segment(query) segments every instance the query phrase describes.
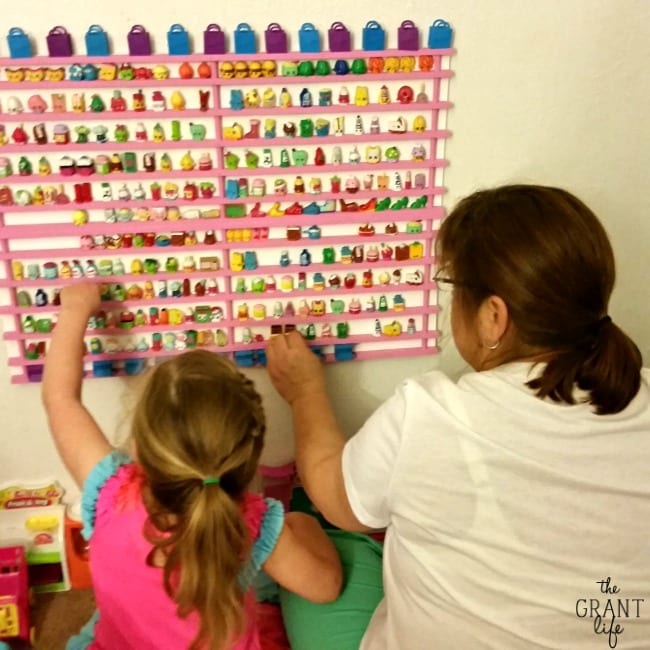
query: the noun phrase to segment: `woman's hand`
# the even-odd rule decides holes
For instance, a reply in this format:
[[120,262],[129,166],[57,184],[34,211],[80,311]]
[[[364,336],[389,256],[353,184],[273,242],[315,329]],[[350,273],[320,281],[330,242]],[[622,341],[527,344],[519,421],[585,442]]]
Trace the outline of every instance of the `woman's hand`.
[[282,397],[290,404],[304,396],[310,397],[317,393],[326,391],[322,365],[318,358],[309,348],[302,335],[295,330],[287,334],[275,336],[270,341],[267,347],[268,370],[273,384]]

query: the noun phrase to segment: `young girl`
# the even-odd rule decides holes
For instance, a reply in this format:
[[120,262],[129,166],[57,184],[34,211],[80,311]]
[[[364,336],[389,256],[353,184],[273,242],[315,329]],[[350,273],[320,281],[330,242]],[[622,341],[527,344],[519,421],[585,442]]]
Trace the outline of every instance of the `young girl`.
[[43,396],[51,432],[64,463],[83,490],[84,533],[90,541],[90,563],[98,612],[85,646],[96,650],[223,649],[259,649],[251,582],[261,567],[279,584],[312,601],[325,602],[336,599],[341,587],[341,566],[334,547],[313,518],[293,513],[284,515],[280,503],[246,491],[254,477],[264,440],[265,420],[260,398],[253,386],[228,360],[206,351],[190,351],[160,365],[152,372],[136,407],[132,425],[132,459],[113,449],[81,401],[83,338],[88,320],[100,306],[99,285],[79,284],[62,289],[61,308],[45,366]]

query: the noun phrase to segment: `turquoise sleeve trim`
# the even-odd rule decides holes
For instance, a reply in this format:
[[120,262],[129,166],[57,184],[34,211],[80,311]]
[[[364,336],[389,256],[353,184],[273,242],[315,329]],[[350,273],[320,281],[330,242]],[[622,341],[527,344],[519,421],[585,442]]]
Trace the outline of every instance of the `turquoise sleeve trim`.
[[271,498],[265,498],[267,508],[260,529],[259,535],[253,546],[251,557],[253,568],[257,572],[266,561],[273,550],[276,544],[283,527],[284,521],[284,509],[281,502]]
[[239,579],[239,583],[242,589],[246,591],[251,587],[260,569],[274,548],[283,526],[284,520],[284,509],[282,503],[272,498],[264,498],[267,506],[260,528],[259,534],[257,539],[254,543],[250,557],[240,572]]
[[83,488],[81,500],[82,520],[83,525],[82,534],[85,539],[89,540],[94,530],[96,514],[96,507],[99,494],[108,479],[115,475],[119,467],[128,464],[132,462],[131,458],[125,453],[118,451],[113,451],[97,463],[88,476],[86,480]]

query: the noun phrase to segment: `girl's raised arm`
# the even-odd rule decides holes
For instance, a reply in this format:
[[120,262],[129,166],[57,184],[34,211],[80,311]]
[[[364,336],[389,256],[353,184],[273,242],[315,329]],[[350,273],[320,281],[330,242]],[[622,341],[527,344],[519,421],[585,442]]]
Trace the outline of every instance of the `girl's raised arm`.
[[42,398],[48,418],[49,427],[61,458],[78,485],[82,487],[86,478],[96,463],[113,449],[93,418],[81,402],[81,389],[83,374],[84,335],[88,320],[99,308],[100,302],[99,285],[83,283],[65,287],[61,293],[61,306],[57,322],[46,358],[42,390]]

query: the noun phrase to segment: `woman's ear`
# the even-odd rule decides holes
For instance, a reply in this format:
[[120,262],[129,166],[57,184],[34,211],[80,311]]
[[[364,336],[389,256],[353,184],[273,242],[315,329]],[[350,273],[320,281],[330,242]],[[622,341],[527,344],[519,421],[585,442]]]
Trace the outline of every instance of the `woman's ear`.
[[479,335],[482,346],[491,349],[496,349],[507,331],[509,322],[509,315],[508,308],[504,300],[497,295],[492,295],[485,299],[479,308],[478,317]]

